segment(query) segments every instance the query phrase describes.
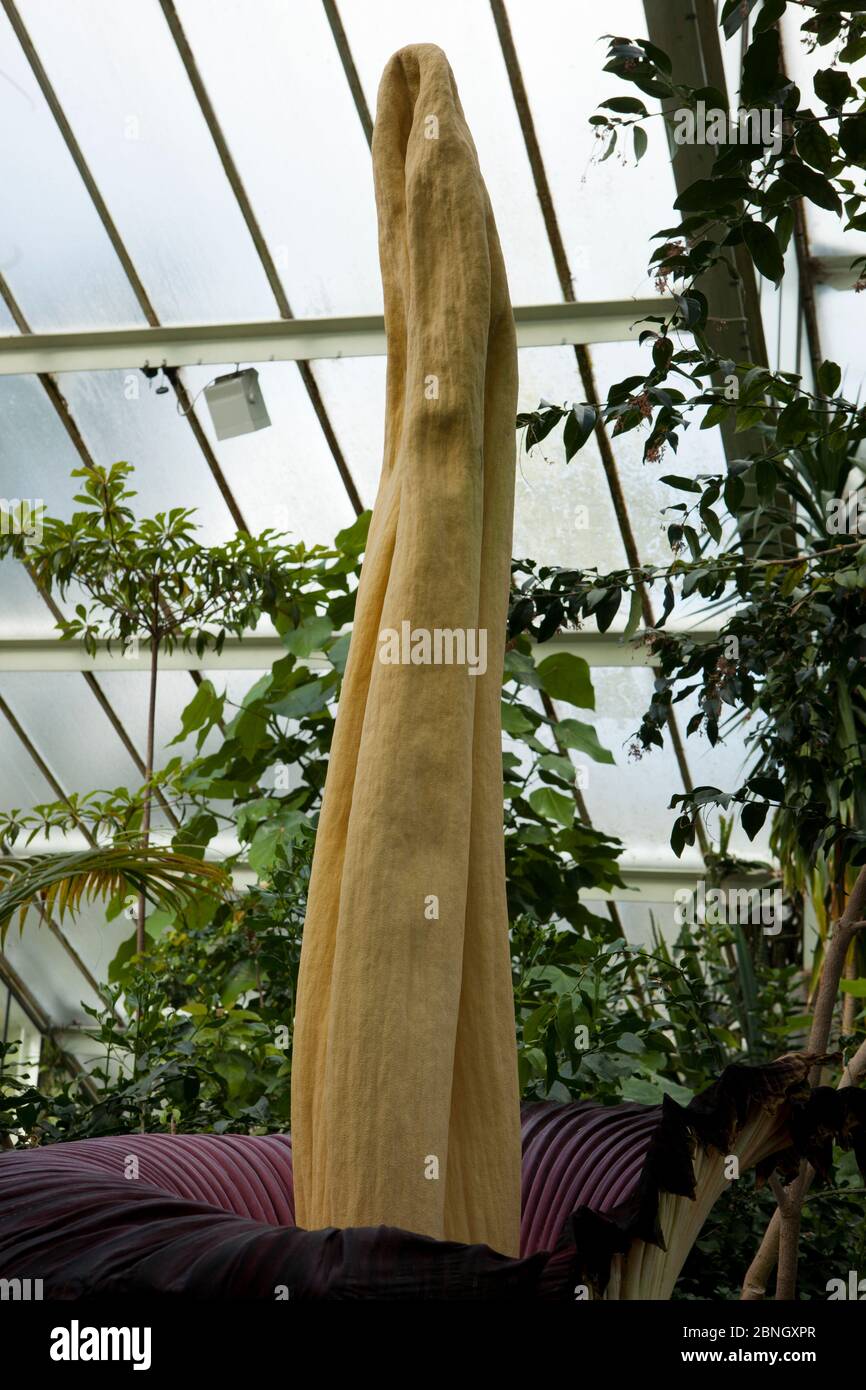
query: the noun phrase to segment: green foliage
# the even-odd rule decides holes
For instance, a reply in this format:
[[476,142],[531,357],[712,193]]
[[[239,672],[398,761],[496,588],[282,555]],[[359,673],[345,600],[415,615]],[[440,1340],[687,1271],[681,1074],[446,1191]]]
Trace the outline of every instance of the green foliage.
[[23,534],[20,527],[0,532],[0,556],[11,554],[28,565],[36,581],[49,593],[56,591],[63,598],[80,589],[90,598],[90,603],[77,602],[74,617],[57,621],[62,639],[79,639],[92,655],[101,640],[127,654],[138,640],[166,652],[180,647],[202,657],[207,650],[220,651],[228,634],[252,630],[262,615],[280,613],[287,629],[298,622],[303,612],[299,591],[322,552],[280,542],[271,530],[255,538],[241,531],[226,545],[205,548],[196,542],[194,512],[178,507],[150,518],[137,519],[130,504],[136,493],[128,486],[133,470],[130,464],[121,461],[106,469],[87,465],[71,475],[84,481],[74,500],[81,505],[70,520],[41,515],[38,540]]
[[[775,1200],[769,1188],[743,1181],[733,1183],[712,1210],[686,1262],[673,1294],[674,1299],[714,1299],[734,1302],[740,1299],[745,1259],[758,1249],[774,1210]],[[811,1191],[804,1206],[800,1239],[801,1247],[798,1277],[798,1293],[801,1300],[826,1300],[828,1279],[845,1277],[848,1269],[862,1269],[866,1258],[866,1223],[863,1219],[863,1187],[851,1154],[837,1152],[834,1156],[834,1187]]]
[[[743,61],[741,102],[785,117],[770,142],[729,140],[709,151],[708,173],[683,190],[676,202],[683,220],[659,232],[650,265],[675,304],[669,315],[651,319],[640,340],[651,356],[646,370],[612,386],[600,415],[614,435],[641,429],[647,464],[687,445],[689,429],[724,426],[742,448],[723,475],[662,474],[672,494],[667,513],[671,563],[605,573],[516,565],[509,630],[545,641],[562,629],[592,622],[604,633],[628,598],[626,637],[651,647],[659,678],[631,745],[634,757],[663,745],[672,713],[679,702],[691,702],[686,734],[716,744],[732,729],[744,726],[751,757],[739,785],[673,796],[671,842],[676,854],[695,841],[699,818],[711,807],[737,810],[751,839],[769,817],[790,889],[838,883],[866,860],[866,815],[863,588],[866,584],[866,510],[861,505],[859,459],[866,433],[866,411],[845,393],[843,369],[824,361],[812,388],[797,374],[719,358],[708,335],[708,301],[700,287],[717,264],[739,279],[734,253],[750,257],[758,273],[778,284],[798,199],[838,212],[847,231],[866,228],[861,171],[866,166],[864,81],[853,82],[845,68],[866,52],[866,15],[828,2],[798,7],[807,44],[836,47],[836,63],[821,69],[814,82],[817,107],[784,74],[775,22],[787,6],[767,2],[755,17]],[[681,84],[668,56],[645,41],[612,38],[606,69],[647,94],[672,101],[679,113],[728,106],[721,93]],[[573,433],[576,405],[544,403],[518,420],[530,450],[560,426]],[[708,640],[671,633],[669,616],[695,596],[702,599],[719,635]],[[639,97],[608,99],[593,123],[603,132],[650,118]],[[721,21],[726,34],[739,31],[749,6],[726,4]],[[640,625],[653,590],[661,593],[660,613],[652,629]]]
[[[162,924],[148,923],[157,934],[146,959],[122,950],[111,967],[107,1006],[86,1010],[93,1022],[87,1033],[96,1047],[97,1063],[87,1069],[92,1095],[74,1081],[47,1088],[24,1087],[5,1071],[0,1078],[0,1131],[52,1141],[139,1130],[261,1133],[287,1129],[289,1122],[292,1027],[310,851],[308,847],[290,860],[283,852],[263,883],[248,887],[242,895]],[[121,1007],[131,1022],[124,1024]]]
[[[851,232],[866,230],[864,87],[845,70],[866,53],[866,14],[829,0],[797,6],[808,42],[833,49],[807,95],[784,74],[776,24],[785,0],[726,0],[720,23],[731,36],[752,16],[742,69],[741,101],[785,117],[774,141],[720,144],[709,167],[676,199],[677,222],[659,231],[649,264],[672,306],[646,322],[643,369],[611,387],[604,405],[544,402],[517,420],[530,450],[561,429],[566,460],[575,460],[602,423],[615,436],[641,430],[646,465],[665,463],[670,563],[603,573],[515,560],[503,686],[505,850],[521,1084],[526,1099],[687,1100],[733,1059],[760,1061],[802,1045],[808,1021],[798,960],[747,926],[684,926],[673,944],[657,933],[646,948],[629,947],[615,918],[590,911],[584,892],[619,888],[619,842],[585,824],[575,755],[606,764],[614,759],[578,712],[595,708],[587,663],[564,649],[536,662],[530,645],[591,622],[603,634],[625,617],[624,639],[650,646],[658,677],[631,744],[638,757],[665,743],[674,706],[691,701],[686,735],[716,743],[742,723],[751,756],[740,785],[673,795],[671,844],[681,854],[709,806],[736,813],[752,838],[770,816],[788,890],[816,883],[827,898],[866,857],[862,591],[866,586],[866,524],[860,527],[858,458],[866,432],[866,412],[845,392],[841,366],[825,361],[814,382],[749,361],[729,361],[714,351],[707,275],[717,266],[736,278],[745,257],[772,288],[781,282],[798,199],[837,213]],[[0,1131],[40,1141],[144,1128],[268,1131],[288,1125],[294,995],[310,859],[346,653],[366,517],[338,537],[333,548],[288,546],[269,532],[202,553],[188,511],[136,523],[128,507],[127,465],[86,472],[81,512],[68,524],[47,520],[39,547],[13,535],[0,540],[62,594],[82,576],[95,601],[61,629],[93,648],[101,635],[124,646],[138,636],[203,652],[268,617],[281,635],[284,653],[237,705],[204,680],[184,712],[176,742],[195,739],[194,757],[173,756],[150,780],[179,822],[171,849],[204,860],[220,831],[233,831],[241,848],[224,867],[255,875],[241,893],[149,916],[147,961],[127,941],[111,967],[111,1004],[135,1021],[121,1027],[111,1007],[91,1015],[102,1060],[93,1072],[95,1102],[73,1080],[25,1088],[0,1074]],[[669,57],[648,41],[612,38],[606,68],[641,94],[609,97],[593,119],[607,159],[617,149],[647,149],[647,95],[689,110],[728,105],[719,92],[682,85]],[[710,1219],[686,1267],[679,1296],[737,1297],[745,1254],[755,1250],[773,1204],[749,1183],[736,1183]],[[94,793],[0,818],[5,843],[78,828],[127,844],[140,830],[146,788]],[[813,1191],[806,1208],[804,1295],[825,1296],[821,1262],[862,1264],[864,1234],[853,1169],[843,1161],[838,1192]],[[696,430],[721,427],[742,447],[725,474],[693,477],[670,461]],[[696,594],[719,629],[710,641],[670,632],[667,621]],[[707,871],[719,883],[736,868],[723,840]],[[859,1004],[862,968],[848,990]],[[659,618],[646,628],[649,595]]]
[[[204,891],[174,899],[164,891],[145,918],[146,958],[131,934],[110,966],[106,1006],[91,1012],[93,1039],[102,1060],[89,1073],[98,1098],[56,1089],[42,1099],[28,1127],[49,1140],[144,1127],[268,1129],[288,1124],[294,992],[307,881],[368,520],[366,516],[338,536],[333,548],[284,548],[266,538],[240,538],[249,553],[280,555],[280,588],[268,588],[261,576],[244,588],[246,609],[233,612],[238,636],[265,613],[281,636],[284,652],[236,705],[210,680],[201,680],[181,716],[181,726],[170,746],[192,740],[193,756],[172,755],[141,788],[89,793],[0,817],[0,836],[9,845],[76,831],[113,842],[62,864],[51,855],[37,866],[44,876],[56,862],[57,905],[74,910],[90,880],[69,878],[75,865],[108,892],[107,920],[115,919],[142,885],[140,866],[151,859],[166,878],[173,864],[211,880]],[[614,761],[588,722],[559,714],[552,701],[592,710],[594,699],[587,662],[565,651],[534,664],[528,640],[518,636],[509,645],[503,679],[505,849],[511,912],[584,930],[614,930],[582,905],[581,889],[618,887],[618,842],[583,823],[573,754],[601,762]],[[103,553],[97,542],[101,525],[122,525],[110,507],[102,506],[101,519],[78,522],[95,548],[89,584],[111,589],[110,567],[120,552]],[[156,790],[177,823],[158,827],[163,844],[144,851],[137,840],[148,790]],[[201,583],[223,585],[226,575],[211,551],[198,551],[193,517],[184,515],[183,532]],[[220,865],[224,876],[255,876],[241,894],[229,892],[211,861],[217,836],[229,832],[238,846]],[[63,524],[47,519],[42,558],[62,552]],[[139,555],[146,526],[125,514],[130,554]],[[125,499],[128,469],[111,475]],[[206,597],[196,616],[217,612]],[[188,614],[174,636],[185,642]]]
[[188,856],[172,854],[162,849],[117,846],[59,855],[47,854],[18,857],[0,857],[0,946],[10,923],[17,912],[21,929],[29,909],[38,907],[41,915],[56,913],[60,921],[67,912],[74,914],[84,902],[98,897],[111,898],[124,897],[133,891],[140,892],[162,909],[180,913],[201,894],[217,895],[227,888],[230,881],[219,866],[200,862]]
[[[837,64],[818,70],[811,93],[802,93],[784,72],[776,22],[789,7],[783,0],[767,0],[754,23],[743,59],[739,100],[743,108],[769,116],[758,136],[754,125],[719,144],[709,177],[700,178],[681,193],[674,206],[685,215],[680,223],[658,234],[665,240],[654,258],[658,274],[685,282],[673,326],[702,330],[706,322],[707,302],[691,293],[696,281],[719,263],[730,265],[730,251],[743,245],[758,273],[777,284],[783,273],[782,257],[790,232],[788,213],[793,203],[801,197],[842,217],[845,230],[862,231],[866,225],[866,196],[855,175],[866,166],[866,122],[862,79],[854,83],[845,68],[866,54],[866,16],[855,6],[841,6],[833,0],[818,0],[798,6],[803,38],[811,46],[837,45]],[[724,94],[710,87],[692,87],[679,81],[669,57],[647,41],[610,37],[605,69],[651,96],[670,102],[679,114],[728,110]],[[625,128],[642,131],[641,152],[646,148],[648,111],[639,97],[615,97],[604,101],[593,123],[608,156]],[[722,26],[729,36],[740,28],[751,6],[732,0],[723,11]]]

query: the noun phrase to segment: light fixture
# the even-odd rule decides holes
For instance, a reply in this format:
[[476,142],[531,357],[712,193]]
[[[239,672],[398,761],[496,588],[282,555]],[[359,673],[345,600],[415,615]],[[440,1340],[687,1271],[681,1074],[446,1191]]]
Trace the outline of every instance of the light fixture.
[[269,427],[271,423],[262,394],[257,371],[252,367],[216,378],[203,390],[217,438],[221,440],[234,437]]

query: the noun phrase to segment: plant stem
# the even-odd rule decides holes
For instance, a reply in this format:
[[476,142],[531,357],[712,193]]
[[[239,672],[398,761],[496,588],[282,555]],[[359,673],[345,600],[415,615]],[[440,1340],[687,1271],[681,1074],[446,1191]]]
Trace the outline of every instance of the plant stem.
[[[781,1208],[777,1207],[770,1219],[755,1256],[746,1273],[740,1297],[747,1302],[752,1302],[765,1296],[770,1277],[780,1256]],[[847,1064],[838,1085],[840,1092],[849,1086],[857,1086],[866,1074],[866,1039],[860,1045]],[[802,1183],[802,1190],[798,1197],[801,1204],[815,1177],[815,1170],[808,1162],[796,1183]],[[863,891],[863,875],[866,871],[861,869],[848,903],[849,909],[858,893]],[[824,962],[824,971],[819,989],[819,999],[822,991],[828,962]],[[830,947],[834,945],[841,926],[839,922]],[[815,1018],[813,1016],[811,1040],[815,1030]]]
[[802,1203],[805,1192],[806,1163],[802,1162],[798,1176],[786,1190],[779,1181],[774,1186],[779,1216],[778,1267],[775,1298],[777,1302],[795,1299],[796,1295]]
[[[864,925],[863,918],[866,911],[866,866],[860,870],[846,905],[828,944],[817,994],[808,1044],[808,1051],[818,1054],[826,1051],[830,1040],[833,1012],[849,949],[858,930]],[[813,1068],[811,1080],[814,1086],[820,1082],[821,1066],[817,1063]]]
[[[151,781],[153,773],[156,700],[159,648],[158,605],[158,581],[153,581],[153,614],[150,637],[150,674],[146,742],[145,787],[142,814],[142,844],[145,849],[149,846],[151,821],[152,797]],[[146,940],[145,931],[146,898],[142,890],[138,898],[136,941],[136,951],[140,956],[144,953]]]
[[[866,868],[860,870],[850,897],[832,935],[823,966],[809,1038],[808,1051],[817,1055],[826,1051],[830,1040],[833,1013],[848,954],[866,908]],[[808,1188],[807,1164],[803,1160],[798,1176],[785,1192],[785,1201],[779,1205],[779,1244],[776,1300],[794,1299],[796,1295],[799,1235],[803,1199]],[[821,1076],[821,1063],[816,1061],[811,1074],[811,1085],[819,1085]]]

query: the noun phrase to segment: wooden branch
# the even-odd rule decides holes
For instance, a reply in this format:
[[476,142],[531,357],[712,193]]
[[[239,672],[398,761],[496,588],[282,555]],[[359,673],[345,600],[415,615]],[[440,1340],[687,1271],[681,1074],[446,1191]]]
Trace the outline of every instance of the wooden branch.
[[[760,1246],[746,1274],[741,1294],[741,1301],[760,1301],[765,1297],[767,1285],[779,1258],[781,1220],[780,1209],[778,1205],[766,1229]],[[866,1039],[845,1066],[837,1090],[860,1084],[866,1074]],[[815,1176],[815,1171],[810,1164],[805,1166],[803,1197],[807,1194]]]

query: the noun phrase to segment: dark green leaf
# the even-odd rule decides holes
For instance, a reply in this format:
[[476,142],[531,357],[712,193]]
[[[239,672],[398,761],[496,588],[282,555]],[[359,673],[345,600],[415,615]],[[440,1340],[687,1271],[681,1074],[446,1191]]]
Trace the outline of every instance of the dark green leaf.
[[742,478],[730,473],[725,482],[723,493],[725,504],[730,514],[736,516],[745,496],[745,485]]
[[832,68],[817,71],[813,80],[813,84],[816,95],[832,110],[841,109],[854,90],[848,73]]
[[741,99],[743,105],[748,107],[760,104],[761,99],[771,94],[775,89],[779,72],[780,50],[780,41],[778,32],[774,29],[768,29],[757,35],[744,56],[742,68]]
[[840,144],[845,153],[852,162],[862,164],[866,156],[866,114],[862,113],[847,118],[840,123],[839,132],[839,138]]
[[784,259],[774,232],[767,224],[750,219],[746,219],[743,224],[744,240],[756,267],[763,276],[777,284],[784,274]]
[[700,179],[689,185],[677,199],[674,205],[680,211],[694,211],[713,210],[724,204],[737,202],[749,192],[749,185],[743,177],[722,177],[713,179]]
[[563,435],[563,441],[565,449],[566,461],[570,461],[588,440],[596,425],[597,413],[594,407],[587,404],[576,404],[568,413],[566,417]]
[[796,142],[797,152],[805,162],[824,174],[829,173],[833,160],[833,149],[832,142],[823,125],[817,119],[808,119],[797,131]]
[[779,778],[770,776],[755,776],[748,781],[749,790],[760,796],[768,798],[775,802],[782,802],[784,795],[784,786]]
[[630,96],[619,96],[602,102],[600,106],[621,114],[634,114],[644,116],[648,114],[646,106],[640,99]]
[[803,164],[792,162],[784,165],[784,176],[802,194],[818,206],[839,213],[841,212],[841,200],[830,182],[819,173]]
[[702,489],[700,484],[696,480],[678,475],[664,475],[658,480],[678,490],[693,493],[700,493]]
[[787,250],[794,227],[794,212],[790,206],[785,206],[777,216],[775,224],[776,237],[783,255]]
[[774,25],[785,12],[787,5],[787,0],[764,0],[763,6],[754,23],[754,32],[758,33]]
[[770,807],[768,802],[749,801],[743,805],[741,815],[742,824],[749,840],[753,840],[764,824]]
[[757,4],[759,0],[725,0],[722,10],[720,23],[726,38],[731,38],[739,31],[745,20]]
[[841,369],[836,363],[825,359],[820,368],[818,374],[818,382],[819,388],[824,395],[829,397],[835,395],[841,382]]

